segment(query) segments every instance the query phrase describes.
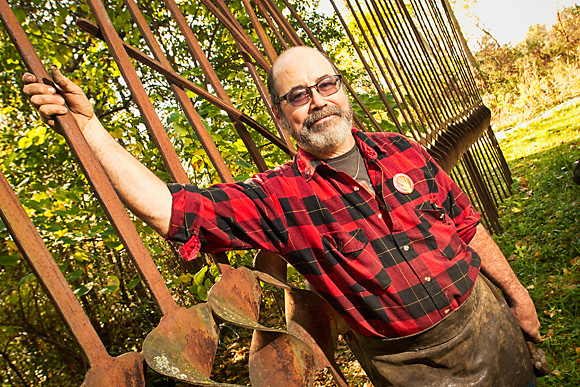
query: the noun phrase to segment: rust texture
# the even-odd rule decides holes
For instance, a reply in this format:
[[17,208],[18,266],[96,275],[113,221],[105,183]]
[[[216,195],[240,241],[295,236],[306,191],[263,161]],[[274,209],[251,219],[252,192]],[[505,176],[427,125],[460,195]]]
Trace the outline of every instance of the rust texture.
[[[256,255],[253,269],[231,267],[225,254],[213,256],[222,276],[208,294],[208,302],[186,309],[177,305],[99,164],[69,114],[57,120],[69,145],[163,315],[159,325],[145,338],[142,354],[129,353],[114,359],[109,356],[93,329],[75,315],[84,315],[76,299],[60,300],[61,287],[68,287],[64,278],[50,278],[52,268],[35,265],[30,252],[44,248],[40,239],[27,243],[27,216],[12,214],[11,232],[40,279],[47,275],[44,285],[91,362],[84,385],[138,386],[143,384],[143,359],[157,372],[195,385],[228,386],[210,379],[220,330],[213,316],[232,324],[254,330],[249,359],[250,377],[253,386],[312,386],[316,371],[328,366],[338,386],[346,386],[346,382],[334,360],[337,334],[349,335],[328,303],[313,292],[288,285],[285,260],[264,250]],[[490,111],[484,106],[444,1],[430,0],[347,0],[342,10],[331,0],[336,15],[367,73],[378,97],[384,106],[383,114],[373,114],[345,78],[344,85],[363,114],[353,118],[357,127],[376,131],[395,130],[420,142],[467,193],[472,202],[482,211],[484,222],[491,230],[500,231],[497,205],[511,194],[511,178],[509,169],[490,126]],[[80,28],[105,41],[122,74],[150,134],[174,183],[188,183],[189,179],[149,98],[131,58],[164,76],[183,112],[222,181],[233,182],[234,178],[185,90],[191,91],[228,114],[232,129],[243,142],[257,171],[268,170],[266,163],[251,135],[252,130],[292,157],[296,151],[285,129],[277,126],[263,77],[279,53],[274,49],[309,44],[324,52],[323,46],[288,0],[280,7],[272,0],[242,0],[253,30],[245,30],[223,0],[202,0],[198,6],[206,8],[230,33],[264,106],[272,118],[272,127],[266,127],[236,108],[181,10],[175,0],[163,0],[185,42],[192,59],[202,70],[210,92],[184,77],[173,67],[135,0],[125,0],[125,4],[153,57],[124,42],[108,17],[106,8],[100,0],[87,0],[97,24],[83,18],[77,21]],[[52,82],[13,15],[6,0],[0,0],[2,21],[29,70],[46,83]],[[268,327],[259,322],[261,291],[259,280],[285,290],[287,331]],[[1,210],[4,218],[11,189],[0,175]],[[357,31],[351,31],[342,13],[355,23]]]

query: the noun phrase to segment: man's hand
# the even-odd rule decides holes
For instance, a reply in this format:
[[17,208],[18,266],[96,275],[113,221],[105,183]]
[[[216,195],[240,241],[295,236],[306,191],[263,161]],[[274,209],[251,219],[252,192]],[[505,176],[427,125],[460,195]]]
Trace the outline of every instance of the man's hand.
[[527,290],[519,281],[502,252],[482,225],[477,225],[477,231],[469,246],[478,253],[482,261],[482,271],[489,279],[493,284],[500,288],[522,330],[529,340],[537,343],[541,341],[541,337],[539,333],[540,323],[532,300]]
[[55,126],[55,116],[66,114],[68,110],[70,110],[80,130],[83,131],[89,120],[94,117],[94,112],[91,103],[80,88],[62,74],[56,66],[51,66],[51,76],[58,88],[58,90],[51,86],[39,82],[33,74],[27,73],[23,75],[22,79],[25,84],[23,91],[30,99],[34,107],[39,111],[42,121],[53,127]]
[[512,291],[509,295],[504,292],[511,310],[522,330],[529,340],[536,343],[541,342],[541,337],[539,332],[540,324],[535,307],[526,289],[522,286],[518,291]]

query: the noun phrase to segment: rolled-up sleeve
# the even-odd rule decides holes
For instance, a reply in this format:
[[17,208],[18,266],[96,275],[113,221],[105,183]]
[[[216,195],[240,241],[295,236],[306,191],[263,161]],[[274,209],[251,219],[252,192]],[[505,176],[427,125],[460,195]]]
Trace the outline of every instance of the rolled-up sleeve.
[[258,248],[276,252],[280,251],[287,238],[287,233],[281,218],[282,214],[274,203],[275,195],[267,195],[260,185],[250,182],[227,184],[219,184],[206,188],[199,188],[193,185],[168,184],[173,200],[170,230],[166,239],[185,243],[180,249],[180,254],[187,260],[195,258],[199,252],[216,253],[225,251]]

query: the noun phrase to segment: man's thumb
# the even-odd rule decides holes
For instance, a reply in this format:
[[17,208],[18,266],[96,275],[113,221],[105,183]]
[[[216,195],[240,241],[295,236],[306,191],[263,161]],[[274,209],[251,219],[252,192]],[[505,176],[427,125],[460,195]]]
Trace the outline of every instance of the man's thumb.
[[65,91],[71,91],[69,90],[68,90],[70,85],[73,84],[70,80],[63,75],[62,74],[59,69],[56,65],[52,65],[50,69],[51,73],[51,76],[53,80],[59,87]]

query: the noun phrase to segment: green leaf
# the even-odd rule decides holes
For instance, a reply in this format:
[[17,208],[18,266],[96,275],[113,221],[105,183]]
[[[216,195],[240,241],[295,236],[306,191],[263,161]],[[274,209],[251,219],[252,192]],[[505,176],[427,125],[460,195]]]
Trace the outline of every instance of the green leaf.
[[107,282],[107,286],[101,290],[101,293],[106,294],[114,293],[115,292],[119,289],[120,285],[120,281],[118,277],[113,275],[108,278]]
[[196,285],[200,285],[202,284],[206,273],[208,269],[208,266],[204,266],[203,268],[194,275],[194,282]]
[[11,266],[15,265],[19,262],[20,258],[20,257],[15,255],[11,256],[5,255],[4,256],[0,256],[0,265],[3,266]]
[[80,286],[74,289],[74,294],[78,297],[80,297],[86,294],[91,291],[94,285],[92,282],[90,282],[88,283]]
[[135,278],[134,278],[127,284],[127,288],[130,290],[134,289],[141,281],[141,278],[137,277]]
[[79,278],[83,273],[83,271],[81,270],[77,270],[70,273],[69,273],[65,276],[68,282],[72,282]]

